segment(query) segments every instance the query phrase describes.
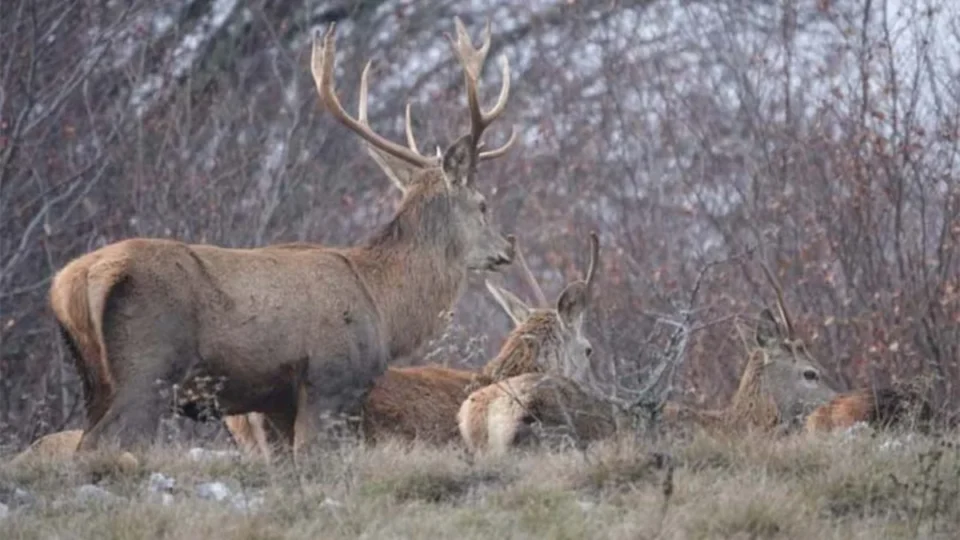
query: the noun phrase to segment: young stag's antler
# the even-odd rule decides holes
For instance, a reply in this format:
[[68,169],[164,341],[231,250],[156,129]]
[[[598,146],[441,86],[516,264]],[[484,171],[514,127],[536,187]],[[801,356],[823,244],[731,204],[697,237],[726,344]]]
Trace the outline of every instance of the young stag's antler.
[[[508,100],[510,85],[510,71],[508,59],[503,55],[499,57],[503,82],[497,101],[491,109],[486,113],[481,110],[477,89],[478,81],[491,44],[491,28],[489,20],[485,28],[482,43],[479,49],[474,47],[467,31],[458,16],[455,20],[457,37],[455,41],[449,34],[445,34],[464,70],[464,76],[471,122],[471,131],[472,139],[478,150],[482,148],[481,137],[487,127],[504,112]],[[506,143],[496,149],[479,153],[478,160],[484,160],[494,158],[505,154],[515,141],[516,131],[511,127],[511,133]]]
[[590,260],[585,280],[586,281],[588,298],[592,298],[594,279],[599,263],[599,242],[598,233],[595,231],[590,231],[590,238],[591,247],[590,256]]
[[764,260],[760,260],[760,265],[764,272],[776,295],[778,309],[785,325],[790,339],[796,339],[796,335],[793,323],[788,313],[785,302],[783,290],[779,281],[770,269]]
[[538,307],[544,308],[548,307],[548,301],[540,285],[527,264],[523,255],[522,250],[514,235],[509,235],[508,240],[512,242],[514,246],[515,262],[519,264],[526,280],[529,286],[533,289]]

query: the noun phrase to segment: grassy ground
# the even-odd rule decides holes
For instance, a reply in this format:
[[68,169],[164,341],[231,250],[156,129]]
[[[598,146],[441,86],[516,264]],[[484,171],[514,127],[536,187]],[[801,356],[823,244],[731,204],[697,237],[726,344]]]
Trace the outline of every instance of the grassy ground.
[[[228,539],[281,538],[484,538],[740,538],[867,539],[890,538],[955,538],[960,536],[960,452],[951,442],[957,437],[933,438],[859,435],[818,438],[794,437],[772,442],[750,437],[727,441],[698,437],[691,440],[650,443],[611,441],[585,451],[532,451],[501,459],[470,460],[458,449],[386,445],[374,448],[348,446],[309,461],[298,470],[240,459],[191,460],[184,448],[162,448],[145,457],[136,471],[120,471],[96,455],[70,464],[34,462],[17,469],[0,468],[0,499],[10,510],[0,521],[3,539],[107,538]],[[220,482],[229,492],[218,501],[209,491],[209,482]]]

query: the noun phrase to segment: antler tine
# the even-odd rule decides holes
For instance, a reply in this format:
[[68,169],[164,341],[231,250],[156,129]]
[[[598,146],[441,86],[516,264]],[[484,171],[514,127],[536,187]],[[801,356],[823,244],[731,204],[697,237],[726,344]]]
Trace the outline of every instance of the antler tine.
[[548,301],[542,289],[526,262],[518,242],[514,235],[508,235],[507,240],[513,245],[515,257],[521,269],[528,284],[533,290],[538,306],[542,308],[548,306]]
[[[448,33],[447,38],[463,68],[469,110],[471,121],[471,132],[475,144],[479,145],[481,136],[487,127],[504,112],[509,97],[510,83],[510,73],[509,62],[505,55],[499,58],[501,68],[502,84],[497,101],[487,113],[483,112],[480,105],[477,86],[482,69],[491,44],[491,22],[487,21],[481,46],[475,49],[467,31],[459,17],[454,17],[457,37],[455,41]],[[501,156],[511,147],[516,135],[512,133],[510,139],[498,149],[478,154],[478,160],[485,160]]]
[[592,287],[596,271],[599,265],[599,239],[597,231],[590,231],[590,260],[586,276],[586,283],[588,291],[592,291]]
[[311,64],[311,71],[319,94],[323,103],[335,118],[354,132],[373,147],[407,163],[424,168],[435,167],[436,161],[432,158],[428,158],[392,142],[377,134],[367,124],[366,104],[367,98],[366,82],[370,63],[368,62],[361,79],[361,89],[360,120],[352,118],[344,109],[337,98],[334,82],[336,23],[331,23],[321,40],[319,32],[314,35]]
[[482,161],[499,157],[507,153],[516,140],[517,136],[515,129],[511,127],[510,135],[506,143],[493,150],[478,153],[478,160]]
[[795,332],[793,324],[786,307],[783,290],[778,280],[768,266],[765,261],[761,260],[760,265],[772,287],[774,288],[776,294],[778,310],[787,328],[788,333],[791,338],[795,338]]
[[412,125],[411,104],[408,102],[405,109],[405,131],[408,147],[415,152],[422,155],[418,148],[418,146],[413,132]]

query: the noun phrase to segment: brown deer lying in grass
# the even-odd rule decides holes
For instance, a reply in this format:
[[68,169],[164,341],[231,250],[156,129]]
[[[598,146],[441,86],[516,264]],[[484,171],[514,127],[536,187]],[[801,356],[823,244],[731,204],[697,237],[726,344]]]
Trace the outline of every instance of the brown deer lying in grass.
[[10,461],[10,465],[18,465],[31,458],[52,459],[64,459],[71,458],[76,452],[84,430],[76,429],[51,433],[38,438],[27,448],[21,452]]
[[779,322],[770,309],[763,309],[754,334],[754,344],[748,344],[749,356],[738,386],[729,406],[718,410],[703,410],[674,402],[665,403],[663,413],[664,418],[669,424],[692,422],[710,431],[775,430],[787,431],[817,406],[832,399],[837,393],[823,380],[819,363],[812,357],[803,341],[798,338],[785,304],[782,288],[765,264],[760,264],[776,295],[776,302],[781,318]]
[[312,71],[322,102],[335,117],[364,140],[368,150],[404,194],[394,218],[363,243],[348,248],[311,244],[277,245],[251,249],[231,249],[159,239],[138,238],[111,244],[73,260],[54,276],[49,298],[63,336],[73,352],[84,387],[88,427],[79,448],[94,449],[104,440],[115,440],[125,449],[151,442],[169,401],[155,386],[186,386],[201,376],[224,381],[216,400],[225,415],[262,410],[297,439],[285,441],[296,448],[316,435],[323,417],[356,414],[374,380],[383,373],[389,361],[415,351],[441,328],[440,313],[451,310],[464,288],[468,271],[496,270],[512,261],[512,246],[488,221],[484,196],[475,188],[477,162],[503,155],[514,139],[497,149],[481,153],[481,135],[505,109],[509,91],[509,65],[502,59],[503,87],[491,111],[481,111],[476,87],[489,46],[489,24],[483,46],[475,50],[461,22],[456,21],[458,40],[453,45],[465,72],[471,130],[438,157],[421,156],[408,129],[408,148],[387,140],[371,130],[366,118],[366,76],[361,87],[361,113],[354,119],[339,104],[334,86],[335,26],[313,41]]
[[[514,326],[497,355],[478,372],[434,366],[392,367],[376,380],[364,403],[362,415],[364,434],[368,442],[376,442],[385,438],[416,439],[439,444],[452,442],[459,439],[456,416],[461,404],[473,388],[525,373],[552,371],[560,373],[580,373],[588,369],[592,348],[582,331],[583,313],[587,306],[599,255],[599,240],[595,233],[590,234],[590,261],[585,279],[569,283],[559,295],[554,308],[547,307],[546,297],[526,264],[519,246],[515,248],[516,258],[541,307],[531,307],[510,292],[487,281],[488,290],[512,320]],[[225,417],[225,422],[238,445],[247,452],[258,452],[269,460],[275,431],[267,427],[262,415],[252,414]]]
[[816,409],[805,419],[805,432],[825,432],[848,428],[859,422],[882,429],[897,426],[911,425],[914,421],[917,428],[926,429],[933,416],[933,411],[928,401],[911,391],[888,388],[877,389],[863,388],[842,394]]
[[[476,391],[464,402],[459,413],[460,430],[469,447],[475,451],[505,452],[510,448],[538,441],[551,432],[566,436],[582,444],[612,435],[619,426],[636,415],[623,403],[592,394],[571,379],[533,374],[511,378]],[[751,352],[738,389],[730,406],[721,410],[702,410],[675,403],[665,404],[664,415],[669,423],[693,422],[711,430],[772,429],[831,399],[836,393],[821,380],[820,371],[802,343],[795,336],[792,324],[784,308],[782,292],[770,273],[765,269],[775,288],[784,324],[779,324],[769,309],[764,310],[756,330],[756,346]]]

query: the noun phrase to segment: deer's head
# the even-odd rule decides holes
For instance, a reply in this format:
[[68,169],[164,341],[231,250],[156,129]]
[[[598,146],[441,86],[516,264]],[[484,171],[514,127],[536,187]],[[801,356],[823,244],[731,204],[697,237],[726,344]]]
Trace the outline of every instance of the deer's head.
[[335,118],[362,138],[368,152],[405,196],[400,208],[409,208],[422,221],[417,230],[421,241],[436,242],[442,238],[442,249],[452,248],[463,254],[468,270],[495,270],[513,261],[513,246],[490,222],[486,200],[476,186],[476,170],[478,162],[502,156],[515,141],[515,133],[499,148],[483,151],[482,135],[488,126],[504,112],[509,95],[510,71],[506,57],[501,57],[502,86],[496,103],[486,112],[481,109],[477,90],[478,80],[490,46],[491,34],[488,22],[481,47],[475,49],[461,21],[455,18],[457,39],[449,39],[455,54],[463,67],[471,129],[439,155],[428,156],[421,153],[412,131],[410,105],[406,110],[406,146],[392,142],[374,132],[369,124],[367,111],[370,62],[366,64],[361,77],[358,115],[355,119],[345,111],[338,100],[334,84],[335,58],[335,24],[330,25],[322,39],[318,34],[313,40],[312,73],[322,101]]
[[514,252],[528,282],[536,294],[538,306],[531,306],[509,291],[489,281],[485,282],[487,289],[515,324],[510,337],[533,340],[542,360],[548,362],[552,368],[568,377],[581,381],[585,380],[591,372],[590,362],[593,348],[583,331],[585,313],[590,303],[597,269],[599,265],[599,238],[593,231],[590,235],[590,262],[584,279],[578,279],[568,284],[559,295],[554,304],[550,304],[526,263],[519,247]]

